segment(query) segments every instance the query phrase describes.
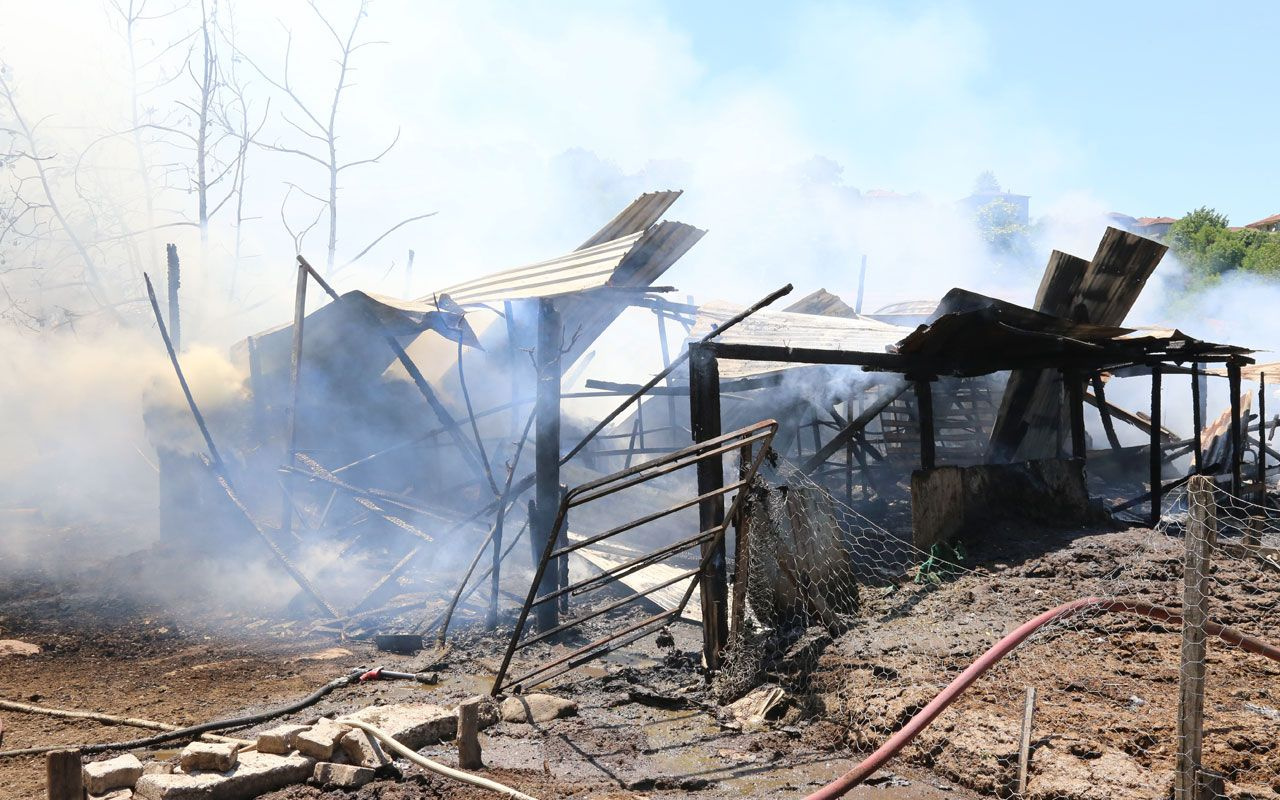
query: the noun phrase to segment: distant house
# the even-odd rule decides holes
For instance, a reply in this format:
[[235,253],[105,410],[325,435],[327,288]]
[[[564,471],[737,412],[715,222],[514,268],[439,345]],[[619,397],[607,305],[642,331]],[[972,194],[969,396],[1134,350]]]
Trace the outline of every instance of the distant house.
[[1271,233],[1280,232],[1280,214],[1275,214],[1245,225],[1245,228]]
[[1016,219],[1019,224],[1025,225],[1029,224],[1029,196],[1000,191],[980,191],[972,194],[957,203],[975,215],[983,208],[994,202],[1002,202],[1016,208]]
[[1137,218],[1117,212],[1110,212],[1105,215],[1113,226],[1149,238],[1158,239],[1163,237],[1176,220],[1171,217],[1164,216],[1158,217],[1145,217]]

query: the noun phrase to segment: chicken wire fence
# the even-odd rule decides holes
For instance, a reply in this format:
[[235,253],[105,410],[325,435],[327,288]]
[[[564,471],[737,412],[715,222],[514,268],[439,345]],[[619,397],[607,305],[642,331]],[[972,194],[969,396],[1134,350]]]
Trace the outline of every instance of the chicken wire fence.
[[[758,476],[743,507],[729,649],[713,687],[721,701],[766,697],[748,707],[760,717],[777,717],[822,728],[830,745],[864,753],[879,747],[995,644],[1031,618],[1057,608],[1010,653],[981,676],[888,764],[924,764],[937,775],[988,795],[1048,798],[1170,797],[1186,746],[1179,730],[1182,634],[1185,531],[1191,500],[1187,491],[1168,498],[1161,527],[1064,534],[1050,546],[1031,540],[974,561],[961,548],[942,545],[926,550],[874,523],[782,459],[769,476]],[[1207,647],[1200,796],[1280,796],[1280,664],[1212,635]],[[1209,618],[1259,639],[1273,638],[1280,595],[1280,522],[1275,511],[1241,502],[1216,489],[1220,531],[1210,553]],[[1035,691],[1025,758],[1022,754],[1028,689]]]

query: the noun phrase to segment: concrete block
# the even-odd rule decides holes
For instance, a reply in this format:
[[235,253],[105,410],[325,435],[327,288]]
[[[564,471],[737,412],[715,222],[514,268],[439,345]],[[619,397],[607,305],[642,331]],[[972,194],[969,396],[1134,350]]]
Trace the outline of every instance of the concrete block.
[[430,704],[396,704],[368,707],[348,716],[383,730],[400,743],[415,750],[456,736],[457,718],[453,710]]
[[326,718],[321,718],[317,724],[305,730],[298,733],[293,737],[292,744],[301,754],[320,760],[328,760],[332,755],[338,740],[346,733],[346,729],[336,724],[333,720]]
[[375,776],[374,770],[364,767],[321,762],[316,765],[313,775],[313,781],[320,786],[327,788],[356,789],[372,781]]
[[93,795],[103,795],[118,789],[131,788],[143,773],[143,765],[133,754],[126,754],[109,760],[86,763],[81,770],[85,790]]
[[392,759],[385,753],[380,743],[364,731],[359,729],[348,731],[339,741],[339,747],[353,765],[376,769],[391,763]]
[[144,800],[245,800],[307,780],[313,773],[315,760],[299,754],[281,756],[252,752],[240,754],[238,762],[231,770],[221,773],[214,772],[161,774],[147,774],[140,778],[134,788],[135,796]]
[[229,743],[196,741],[186,746],[179,755],[180,766],[184,772],[207,771],[224,772],[233,768],[238,761],[237,745]]
[[286,724],[268,730],[258,734],[257,743],[259,752],[280,755],[286,755],[294,749],[294,736],[306,730],[309,726],[298,724]]
[[577,702],[543,694],[517,695],[509,697],[502,702],[501,709],[502,720],[510,722],[525,723],[531,722],[540,723],[548,722],[557,718],[576,714],[578,707]]

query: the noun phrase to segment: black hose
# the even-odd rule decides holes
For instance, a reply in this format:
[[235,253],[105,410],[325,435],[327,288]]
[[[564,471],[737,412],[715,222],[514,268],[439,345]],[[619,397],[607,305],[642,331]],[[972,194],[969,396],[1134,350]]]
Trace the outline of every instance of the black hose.
[[356,682],[367,670],[359,669],[331,681],[305,697],[286,706],[264,712],[208,722],[129,741],[88,745],[59,745],[0,751],[0,758],[34,755],[63,750],[77,750],[83,755],[90,755],[118,750],[129,750],[150,747],[179,739],[194,738],[206,733],[246,727],[291,713],[313,705],[333,691]]

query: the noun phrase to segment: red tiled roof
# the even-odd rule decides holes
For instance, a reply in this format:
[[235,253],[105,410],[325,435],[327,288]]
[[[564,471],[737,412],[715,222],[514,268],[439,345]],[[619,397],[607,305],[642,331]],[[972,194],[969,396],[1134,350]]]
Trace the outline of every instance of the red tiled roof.
[[1280,223],[1280,213],[1278,213],[1245,225],[1246,228],[1262,228]]
[[1158,224],[1171,224],[1177,220],[1175,218],[1164,216],[1159,217],[1142,217],[1136,219],[1136,224],[1143,226],[1148,226]]

